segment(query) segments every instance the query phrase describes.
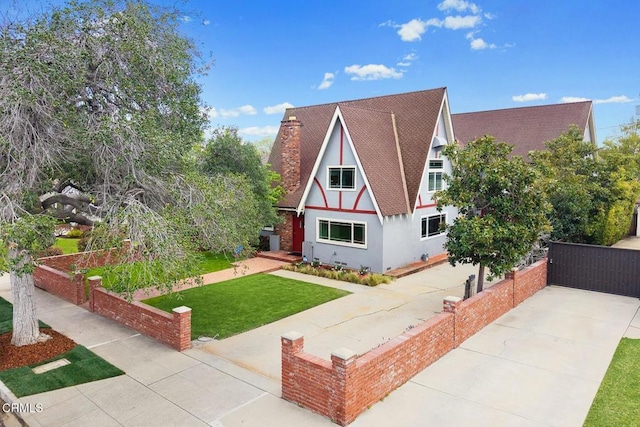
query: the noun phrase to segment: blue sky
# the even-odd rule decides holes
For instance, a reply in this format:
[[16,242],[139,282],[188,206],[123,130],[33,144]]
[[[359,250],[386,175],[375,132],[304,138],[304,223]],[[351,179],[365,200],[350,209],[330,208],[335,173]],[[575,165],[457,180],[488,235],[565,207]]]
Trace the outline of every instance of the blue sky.
[[[475,2],[460,0],[428,1],[408,0],[400,1],[356,0],[336,2],[323,1],[192,0],[178,5],[183,12],[181,30],[195,41],[201,51],[216,61],[206,77],[199,78],[212,126],[237,126],[244,138],[251,141],[275,136],[285,106],[302,106],[447,86],[452,113],[537,105],[588,99],[594,100],[594,113],[598,142],[617,134],[619,126],[631,120],[640,101],[640,37],[637,30],[640,2],[612,0],[587,0],[580,2],[540,0],[500,0]],[[6,9],[13,0],[0,0],[1,9]],[[156,3],[175,5],[173,1],[155,0]]]

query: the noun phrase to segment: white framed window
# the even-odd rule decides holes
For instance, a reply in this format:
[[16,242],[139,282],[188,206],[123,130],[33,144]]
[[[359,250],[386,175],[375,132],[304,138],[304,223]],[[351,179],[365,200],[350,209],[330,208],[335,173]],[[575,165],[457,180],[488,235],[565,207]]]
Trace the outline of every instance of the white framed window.
[[428,161],[428,191],[431,192],[443,190],[444,161],[441,159],[432,159]]
[[366,222],[338,220],[319,218],[317,220],[317,241],[327,243],[339,245],[360,247],[361,248],[366,248],[367,241],[366,236]]
[[444,234],[444,227],[446,224],[446,213],[432,214],[434,215],[423,216],[421,219],[421,239],[426,239]]
[[356,186],[356,170],[355,166],[329,166],[327,174],[328,183],[327,188],[334,190],[355,190]]

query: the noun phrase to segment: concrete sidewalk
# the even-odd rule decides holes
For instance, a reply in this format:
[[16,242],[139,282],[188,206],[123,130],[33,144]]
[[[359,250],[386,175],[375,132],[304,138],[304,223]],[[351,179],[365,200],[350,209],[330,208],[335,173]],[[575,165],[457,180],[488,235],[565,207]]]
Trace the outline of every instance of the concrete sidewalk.
[[[127,373],[123,376],[23,398],[20,402],[44,405],[44,412],[24,416],[30,426],[139,425],[280,426],[284,425],[331,426],[331,421],[280,399],[280,335],[293,329],[306,334],[306,351],[327,359],[331,351],[343,346],[361,353],[441,311],[443,296],[461,294],[463,280],[476,269],[444,265],[373,288],[302,275],[303,280],[343,287],[353,294],[223,341],[207,343],[181,353],[40,290],[36,290],[39,317],[60,332],[86,346]],[[357,418],[353,426],[492,425],[581,425],[620,338],[625,334],[640,338],[639,300],[635,299],[549,286],[464,343]],[[0,277],[0,296],[11,301],[7,275]],[[293,272],[278,271],[279,276],[302,278]]]

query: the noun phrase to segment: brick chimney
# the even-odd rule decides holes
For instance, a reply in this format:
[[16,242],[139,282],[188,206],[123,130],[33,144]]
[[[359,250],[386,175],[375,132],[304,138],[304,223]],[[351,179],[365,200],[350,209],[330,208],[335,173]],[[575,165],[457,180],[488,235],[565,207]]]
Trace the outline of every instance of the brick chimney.
[[296,190],[300,185],[300,142],[301,122],[294,116],[289,116],[288,119],[281,122],[281,173],[282,185],[285,190],[290,193]]

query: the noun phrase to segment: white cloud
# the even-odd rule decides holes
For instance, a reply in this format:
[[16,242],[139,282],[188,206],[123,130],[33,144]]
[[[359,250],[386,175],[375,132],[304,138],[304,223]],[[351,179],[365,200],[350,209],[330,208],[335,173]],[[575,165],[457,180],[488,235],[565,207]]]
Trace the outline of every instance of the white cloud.
[[491,20],[496,18],[497,16],[496,14],[488,13],[488,12],[483,14],[486,19]]
[[381,64],[370,64],[362,66],[358,64],[355,64],[344,68],[346,73],[351,75],[351,80],[378,80],[390,78],[398,79],[403,77],[402,72],[398,72],[393,68],[389,68]]
[[472,13],[477,14],[481,12],[481,10],[476,4],[468,2],[464,0],[445,0],[438,5],[438,9],[442,11],[456,10],[462,12],[468,9]]
[[183,15],[178,18],[181,22],[188,23],[192,21],[192,17],[191,17],[187,15]]
[[275,136],[280,128],[276,126],[265,126],[261,127],[255,126],[250,127],[242,128],[237,131],[241,135],[257,136],[261,137],[270,136]]
[[210,25],[211,21],[208,19],[204,19],[203,18],[202,23],[204,26]]
[[561,103],[567,103],[578,102],[587,101],[590,99],[588,98],[580,97],[566,96],[564,98],[563,96],[560,100]]
[[397,27],[397,26],[394,21],[390,20],[386,20],[388,21],[383,22],[378,25],[380,27]]
[[470,45],[471,49],[475,50],[494,49],[498,47],[496,45],[492,43],[490,44],[486,42],[481,38],[475,38],[474,36],[475,32],[468,32],[465,37],[469,40],[470,40]]
[[479,24],[482,20],[480,16],[470,15],[465,16],[447,16],[444,20],[443,24],[445,28],[455,30],[465,28],[473,28]]
[[401,40],[409,42],[412,41],[421,40],[421,35],[424,34],[429,26],[440,27],[443,25],[443,22],[436,18],[432,18],[426,21],[421,20],[417,18],[403,24],[401,24],[397,33],[401,36]]
[[208,106],[206,107],[201,107],[200,109],[201,113],[205,114],[209,119],[218,117],[218,113],[216,109],[213,107]]
[[525,102],[537,100],[543,100],[547,98],[547,94],[545,93],[527,93],[523,95],[520,95],[512,96],[512,100],[518,102]]
[[[593,99],[593,103],[596,104],[621,103],[626,103],[634,101],[623,94],[619,96],[614,96],[604,99]],[[565,96],[560,99],[560,103],[566,103],[587,101],[591,99],[583,97]]]
[[288,102],[284,102],[279,104],[271,106],[265,107],[262,111],[266,114],[282,114],[288,108],[293,108],[294,106]]
[[325,72],[324,75],[323,81],[321,83],[318,87],[318,90],[323,90],[328,88],[333,84],[335,76],[335,74],[330,72]]
[[253,115],[257,114],[257,112],[255,108],[253,106],[249,105],[243,105],[245,106],[238,107],[238,111],[243,114],[249,115]]
[[258,114],[256,110],[253,106],[249,105],[243,105],[245,106],[238,107],[234,109],[220,109],[216,116],[219,116],[223,118],[234,118],[239,116],[243,114],[246,115],[253,115]]
[[411,62],[399,62],[395,64],[398,66],[403,67],[407,67],[411,65]]
[[414,52],[411,53],[406,55],[402,58],[405,61],[413,61],[417,59],[418,57],[418,55]]

